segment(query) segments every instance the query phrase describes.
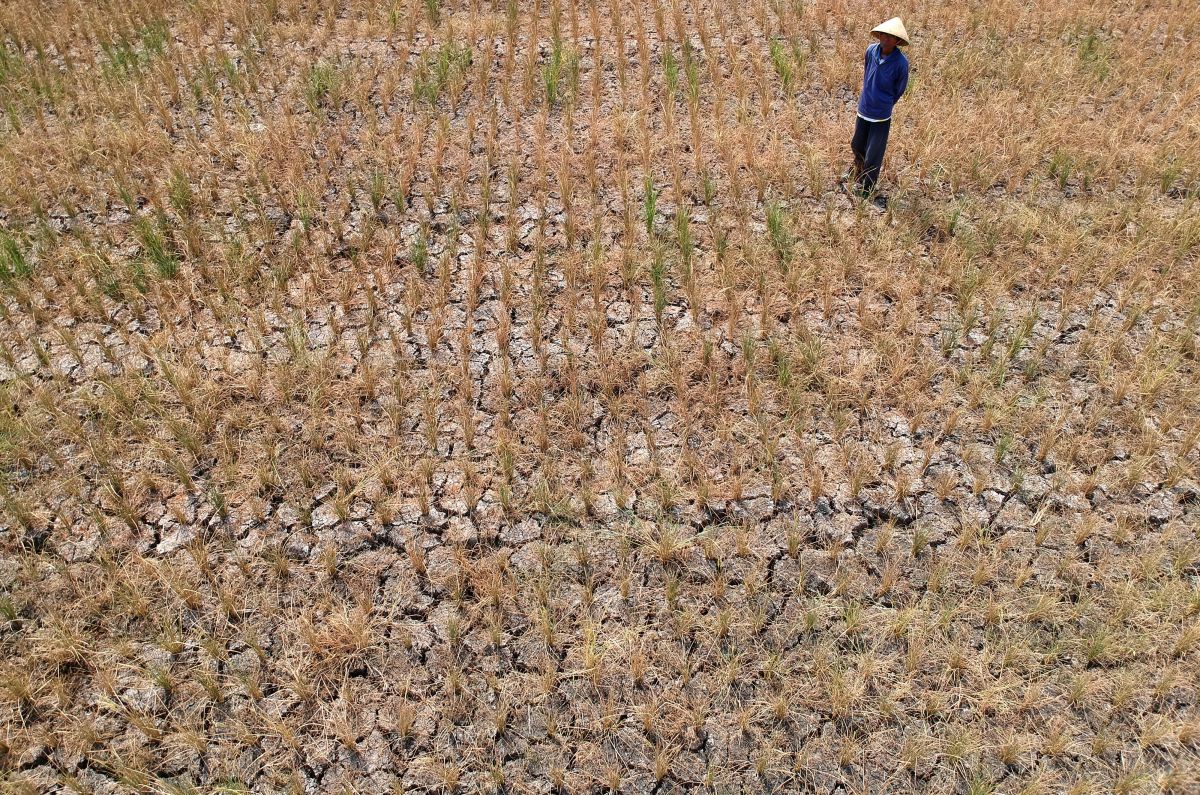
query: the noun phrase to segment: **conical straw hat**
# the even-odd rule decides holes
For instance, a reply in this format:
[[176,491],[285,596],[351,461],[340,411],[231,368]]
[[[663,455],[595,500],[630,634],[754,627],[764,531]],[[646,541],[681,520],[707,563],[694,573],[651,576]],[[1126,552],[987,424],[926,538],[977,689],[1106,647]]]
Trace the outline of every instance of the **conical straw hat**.
[[909,37],[902,21],[899,17],[893,17],[875,27],[871,32],[873,33],[884,33],[892,35],[901,40],[902,43],[906,45],[910,43]]

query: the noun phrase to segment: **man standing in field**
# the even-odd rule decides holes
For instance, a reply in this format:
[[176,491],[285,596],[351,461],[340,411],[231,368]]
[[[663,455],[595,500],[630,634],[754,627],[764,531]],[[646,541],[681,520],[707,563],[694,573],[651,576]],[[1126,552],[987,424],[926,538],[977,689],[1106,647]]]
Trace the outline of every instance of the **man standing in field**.
[[893,106],[906,91],[909,73],[909,63],[899,47],[909,44],[909,38],[903,23],[899,17],[894,17],[875,27],[871,33],[878,41],[868,47],[865,55],[863,87],[857,109],[856,127],[851,143],[855,164],[848,177],[853,179],[855,192],[862,197],[873,201],[880,207],[886,206],[886,198],[876,194],[876,188],[887,143]]

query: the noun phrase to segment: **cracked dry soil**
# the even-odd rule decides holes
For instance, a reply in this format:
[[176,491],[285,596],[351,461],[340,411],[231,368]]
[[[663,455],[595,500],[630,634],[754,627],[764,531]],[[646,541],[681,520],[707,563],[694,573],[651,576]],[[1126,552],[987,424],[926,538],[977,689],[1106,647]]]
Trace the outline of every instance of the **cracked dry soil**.
[[885,176],[894,192],[886,214],[852,203],[838,188],[870,13],[864,4],[655,2],[177,4],[136,0],[3,10],[0,320],[0,782],[12,792],[1070,792],[1193,792],[1200,788],[1200,566],[1196,349],[1196,175],[1175,158],[1197,144],[1196,9],[1099,10],[1053,1],[1032,9],[990,0],[973,16],[918,0],[912,8],[914,87],[899,107]]

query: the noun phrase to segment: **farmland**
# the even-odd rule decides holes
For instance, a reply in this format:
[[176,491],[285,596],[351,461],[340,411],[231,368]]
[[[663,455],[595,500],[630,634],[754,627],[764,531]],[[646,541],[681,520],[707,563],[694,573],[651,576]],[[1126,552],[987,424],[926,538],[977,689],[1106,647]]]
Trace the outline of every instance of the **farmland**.
[[[858,1],[288,0],[32,0],[0,4],[0,787],[7,792],[678,792],[1191,793],[1200,789],[1200,382],[1200,9],[1192,2],[915,2],[895,11]],[[840,191],[870,27],[899,12],[913,36],[910,86],[892,121],[883,212]]]

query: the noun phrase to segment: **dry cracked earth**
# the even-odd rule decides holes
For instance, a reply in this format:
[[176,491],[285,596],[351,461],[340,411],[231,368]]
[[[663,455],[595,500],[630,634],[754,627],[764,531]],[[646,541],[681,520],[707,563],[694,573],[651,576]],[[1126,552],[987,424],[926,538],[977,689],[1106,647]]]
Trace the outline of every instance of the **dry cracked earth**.
[[176,3],[136,0],[0,10],[0,226],[0,786],[11,792],[1176,792],[1200,789],[1200,497],[1197,368],[1198,115],[1197,10],[1162,1],[1134,11],[1052,2],[1037,10],[996,0],[964,10],[912,4],[914,86],[898,108],[885,176],[892,198],[886,212],[852,201],[839,188],[867,33],[879,11],[868,4],[653,2]]

